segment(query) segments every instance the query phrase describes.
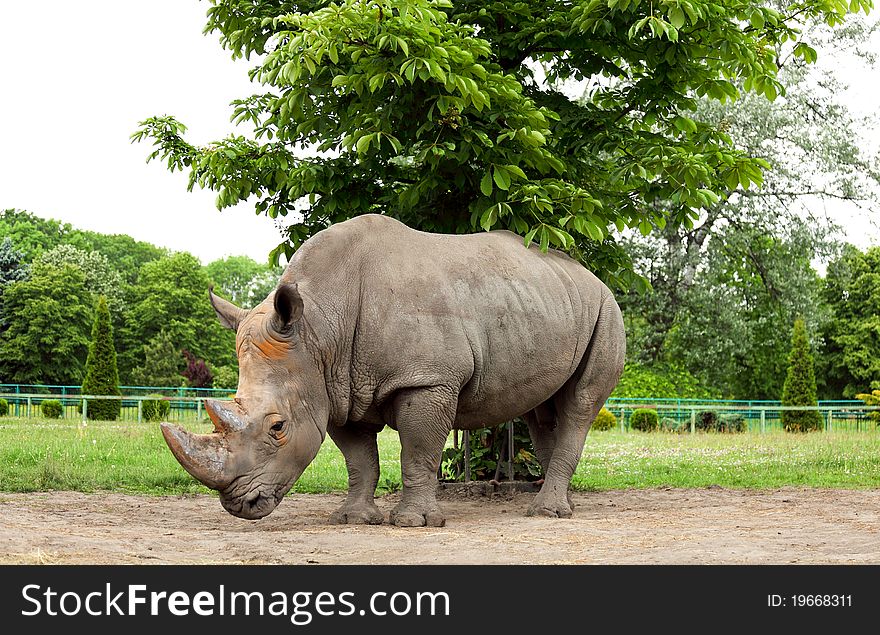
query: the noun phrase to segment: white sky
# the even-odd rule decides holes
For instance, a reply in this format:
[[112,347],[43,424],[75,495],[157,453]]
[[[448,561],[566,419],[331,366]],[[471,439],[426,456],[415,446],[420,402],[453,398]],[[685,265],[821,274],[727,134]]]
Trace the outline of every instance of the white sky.
[[[257,91],[247,80],[248,62],[233,62],[214,36],[202,35],[208,3],[194,0],[108,0],[21,2],[0,1],[0,162],[0,209],[18,208],[46,218],[56,218],[80,228],[109,233],[123,233],[170,249],[191,251],[205,263],[227,255],[244,254],[262,262],[281,238],[271,219],[256,216],[250,203],[218,213],[214,205],[215,193],[197,189],[188,194],[185,173],[169,173],[162,162],[145,163],[150,144],[131,144],[128,139],[140,120],[152,115],[172,114],[189,127],[188,140],[201,145],[232,132],[230,101]],[[880,99],[880,83],[856,67],[839,69],[854,86],[848,96],[857,112],[875,112]],[[858,245],[876,244],[875,231],[867,231],[866,218],[841,207],[833,214],[848,230],[849,238]]]

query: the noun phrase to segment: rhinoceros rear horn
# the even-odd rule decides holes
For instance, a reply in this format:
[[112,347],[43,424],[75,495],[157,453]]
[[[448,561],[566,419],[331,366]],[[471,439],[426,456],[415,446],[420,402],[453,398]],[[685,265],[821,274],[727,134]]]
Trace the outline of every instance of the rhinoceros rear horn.
[[274,308],[276,313],[275,326],[279,332],[287,332],[299,320],[303,312],[303,301],[296,283],[291,284],[283,283],[276,289],[274,300]]
[[228,476],[227,463],[229,452],[220,435],[215,434],[203,435],[190,433],[178,426],[162,423],[161,430],[164,438],[173,454],[187,472],[208,487],[219,491],[227,486],[234,480]]
[[239,325],[247,315],[248,311],[240,308],[226,300],[213,294],[213,286],[209,291],[209,299],[222,325],[236,331]]

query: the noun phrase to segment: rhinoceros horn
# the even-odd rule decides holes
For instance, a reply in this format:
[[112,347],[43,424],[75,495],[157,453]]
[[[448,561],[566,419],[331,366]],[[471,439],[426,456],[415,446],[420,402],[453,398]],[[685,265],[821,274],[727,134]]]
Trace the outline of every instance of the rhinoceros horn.
[[229,454],[223,434],[193,434],[177,426],[162,422],[161,427],[162,433],[171,451],[186,471],[198,480],[210,488],[220,490],[228,486],[233,480],[228,473],[227,465]]
[[206,400],[205,405],[209,416],[214,424],[215,430],[213,434],[203,435],[189,433],[182,428],[165,423],[161,425],[163,435],[174,456],[189,473],[210,488],[220,490],[230,484],[234,478],[229,473],[227,435],[239,433],[243,430],[246,424],[238,414],[225,407],[215,400]]

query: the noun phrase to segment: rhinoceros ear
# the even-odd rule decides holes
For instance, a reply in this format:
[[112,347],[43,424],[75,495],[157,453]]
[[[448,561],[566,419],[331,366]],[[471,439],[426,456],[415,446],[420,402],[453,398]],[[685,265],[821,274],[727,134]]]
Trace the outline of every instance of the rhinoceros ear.
[[236,330],[241,322],[246,316],[248,312],[236,306],[230,302],[213,294],[213,286],[209,291],[209,299],[222,325],[231,329]]
[[274,307],[276,314],[275,325],[277,330],[281,332],[287,331],[301,318],[303,311],[303,301],[296,283],[291,284],[283,283],[276,289],[274,300]]

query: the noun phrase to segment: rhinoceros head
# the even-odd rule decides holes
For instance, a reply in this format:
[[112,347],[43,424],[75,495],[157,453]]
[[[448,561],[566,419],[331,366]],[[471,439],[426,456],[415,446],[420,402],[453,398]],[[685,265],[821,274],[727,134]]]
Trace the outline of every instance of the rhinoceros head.
[[295,284],[282,284],[264,302],[248,312],[210,293],[210,299],[222,324],[237,331],[236,342],[239,365],[239,386],[232,402],[206,401],[206,409],[216,429],[209,435],[192,434],[177,426],[162,424],[163,435],[175,457],[190,474],[207,486],[220,492],[222,506],[233,515],[248,519],[261,518],[272,511],[317,454],[326,431],[329,408],[326,387],[317,361],[302,342],[303,301]]

